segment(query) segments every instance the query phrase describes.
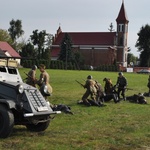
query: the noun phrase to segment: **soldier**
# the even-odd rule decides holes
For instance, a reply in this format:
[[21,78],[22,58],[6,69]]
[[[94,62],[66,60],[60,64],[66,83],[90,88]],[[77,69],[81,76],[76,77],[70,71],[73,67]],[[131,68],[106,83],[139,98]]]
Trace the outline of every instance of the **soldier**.
[[104,78],[103,80],[105,83],[104,90],[105,94],[112,94],[113,86],[112,81],[108,78]]
[[127,79],[124,77],[122,72],[120,72],[118,73],[119,77],[118,75],[116,86],[118,87],[118,92],[117,90],[118,94],[119,101],[120,99],[120,92],[123,98],[123,100],[126,100],[125,93],[126,88],[127,84]]
[[140,104],[147,104],[147,102],[143,94],[141,93],[139,93],[138,96],[138,101],[136,101]]
[[141,104],[147,104],[147,101],[142,93],[137,93],[139,94],[134,94],[133,96],[129,96],[128,95],[127,100],[129,100],[129,102]]
[[34,87],[36,87],[36,71],[37,67],[35,64],[34,67],[33,65],[31,69],[28,73],[27,75],[26,73],[27,77],[26,83]]
[[71,107],[63,104],[58,104],[60,105],[54,105],[52,109],[54,110],[52,111],[59,111],[69,114],[73,114],[71,115],[75,114],[71,111]]
[[87,89],[86,90],[86,91],[82,97],[82,100],[85,105],[90,106],[91,104],[87,98],[90,96],[92,100],[93,101],[90,101],[98,105],[100,104],[96,103],[97,94],[96,83],[92,78],[92,77],[90,74],[87,78],[85,85],[82,86]]
[[[43,87],[46,85],[47,86],[47,90],[50,96],[52,93],[52,88],[50,84],[49,83],[49,79],[50,79],[49,75],[46,71],[45,68],[46,68],[44,64],[41,64],[39,67],[40,73],[41,71],[40,78],[36,83],[39,85],[41,93],[43,94],[42,91],[43,91]],[[47,96],[46,95],[42,95],[46,98],[44,99],[47,99]]]
[[150,76],[149,74],[148,82],[147,86],[149,90],[148,92],[148,96],[150,96]]
[[106,82],[105,83],[104,90],[105,88],[104,92],[105,90],[104,101],[106,101],[106,102],[111,100],[112,98],[116,104],[118,101],[119,103],[118,99],[118,95],[116,90],[112,83],[111,79],[107,78],[105,78],[102,80]]
[[97,94],[96,99],[99,103],[104,102],[103,96],[104,98],[104,92],[102,86],[99,82],[95,80],[96,84],[95,86],[97,90]]

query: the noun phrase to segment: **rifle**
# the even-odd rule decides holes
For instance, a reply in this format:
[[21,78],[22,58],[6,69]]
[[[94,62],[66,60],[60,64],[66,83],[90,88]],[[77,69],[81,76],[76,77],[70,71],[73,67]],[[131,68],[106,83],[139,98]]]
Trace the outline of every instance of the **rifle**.
[[27,75],[26,76],[32,79],[32,77],[25,72],[23,72]]
[[[131,88],[127,88],[126,86],[125,90],[134,90]],[[114,89],[119,88],[118,86],[116,85],[114,85]],[[124,88],[120,88],[121,89],[122,89]]]
[[76,79],[75,81],[83,87],[84,87],[84,85],[78,81]]
[[124,88],[127,90],[132,90],[134,89],[128,88]]
[[129,90],[134,90],[131,88],[122,88],[116,87],[123,90],[124,89],[128,91]]
[[[28,77],[32,80],[34,81],[33,77],[29,75],[25,72],[24,72],[27,76]],[[27,79],[27,78],[26,77],[26,79]]]

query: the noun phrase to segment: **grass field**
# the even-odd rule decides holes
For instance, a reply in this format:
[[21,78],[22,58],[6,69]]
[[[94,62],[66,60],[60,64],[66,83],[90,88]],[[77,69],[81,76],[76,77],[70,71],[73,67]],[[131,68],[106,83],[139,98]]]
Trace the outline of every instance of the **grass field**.
[[[38,133],[28,132],[24,126],[15,126],[12,134],[9,138],[0,140],[0,150],[150,150],[150,98],[146,97],[149,104],[148,105],[136,104],[131,103],[127,101],[122,101],[116,104],[112,101],[106,103],[107,107],[98,107],[94,106],[88,107],[81,105],[77,104],[77,101],[81,99],[82,96],[85,91],[85,89],[78,84],[75,80],[77,80],[83,83],[87,76],[92,75],[95,80],[98,80],[104,87],[103,78],[107,77],[112,79],[113,83],[115,84],[119,73],[115,72],[84,71],[83,71],[47,70],[50,75],[50,82],[53,88],[53,95],[49,97],[49,101],[53,104],[65,104],[70,106],[72,111],[75,115],[71,115],[62,113],[55,116],[47,130],[43,132]],[[148,75],[145,75],[133,73],[124,73],[124,74],[128,81],[128,87],[134,90],[128,90],[126,93],[127,96],[140,93],[148,92],[147,84],[148,80]],[[29,69],[23,69],[23,68],[19,70],[23,79],[27,76],[23,73],[29,71]],[[40,73],[38,69],[37,74],[38,79]]]

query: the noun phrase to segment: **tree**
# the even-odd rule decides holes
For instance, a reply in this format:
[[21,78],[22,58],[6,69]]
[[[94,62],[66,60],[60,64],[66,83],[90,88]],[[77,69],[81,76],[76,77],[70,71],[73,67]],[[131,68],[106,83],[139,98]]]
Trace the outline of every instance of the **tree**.
[[114,31],[112,22],[109,27],[111,28],[107,29],[111,32],[113,32]]
[[75,62],[79,70],[80,70],[80,66],[83,65],[84,65],[84,58],[82,54],[78,51],[77,50],[74,54],[75,58]]
[[4,41],[10,44],[11,46],[12,44],[13,43],[11,38],[9,34],[6,30],[0,29],[0,41]]
[[141,52],[140,57],[140,65],[144,67],[150,66],[150,27],[147,23],[144,27],[143,25],[140,30],[137,35],[138,35],[138,38],[135,46],[137,47],[139,52]]
[[43,58],[46,60],[50,60],[51,56],[50,58],[50,49],[48,48],[46,48],[43,54]]
[[61,48],[58,60],[60,60],[66,63],[66,68],[67,70],[68,62],[74,62],[74,55],[72,49],[72,41],[70,35],[67,33],[65,33],[64,37],[61,43]]
[[16,22],[13,18],[10,22],[10,28],[8,30],[11,37],[14,43],[15,42],[17,41],[15,40],[24,34],[24,31],[22,29],[22,24],[21,20],[16,20]]
[[36,54],[37,56],[36,51],[34,48],[34,45],[29,42],[30,43],[25,44],[22,48],[22,52],[21,50],[20,54],[23,58],[24,57],[31,58],[32,59],[36,58]]
[[13,18],[10,22],[10,26],[8,30],[10,36],[13,42],[11,45],[17,52],[19,52],[21,48],[24,44],[24,42],[23,41],[18,43],[17,41],[24,33],[24,31],[22,29],[22,24],[21,20],[16,20],[16,22]]
[[52,38],[53,38],[51,34],[47,34],[45,30],[38,32],[38,30],[34,30],[32,33],[34,34],[32,35],[30,35],[31,41],[33,44],[33,45],[37,47],[38,53],[38,58],[40,59],[42,59],[40,58],[45,59],[45,55],[46,57],[47,60],[47,56],[44,54],[47,53],[47,49],[50,49],[50,45],[52,44]]
[[127,58],[127,63],[129,64],[134,63],[132,64],[136,64],[136,62],[138,58],[131,53],[128,53]]

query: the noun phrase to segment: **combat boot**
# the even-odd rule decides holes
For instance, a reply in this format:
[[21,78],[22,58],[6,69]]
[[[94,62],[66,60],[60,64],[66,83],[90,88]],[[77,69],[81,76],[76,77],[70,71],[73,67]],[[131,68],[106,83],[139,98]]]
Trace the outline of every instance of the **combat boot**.
[[86,100],[87,101],[83,101],[86,106],[91,106],[91,104]]
[[115,103],[119,102],[121,100],[118,99],[118,95],[114,94],[113,95],[113,99]]
[[124,96],[123,95],[123,100],[126,101],[126,97]]
[[98,102],[95,100],[88,100],[91,105],[94,106],[100,106]]
[[103,104],[105,103],[99,102],[99,107],[103,107],[108,105]]

